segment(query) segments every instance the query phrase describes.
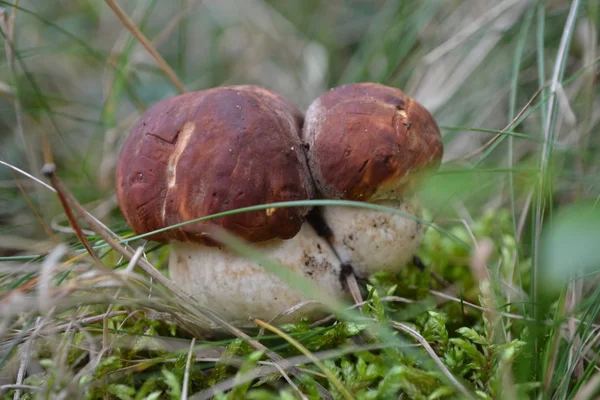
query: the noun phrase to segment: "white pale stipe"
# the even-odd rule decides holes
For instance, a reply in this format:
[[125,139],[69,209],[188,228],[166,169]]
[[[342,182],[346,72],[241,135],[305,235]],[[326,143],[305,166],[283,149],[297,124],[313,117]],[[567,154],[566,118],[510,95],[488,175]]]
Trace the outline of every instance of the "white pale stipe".
[[[366,278],[372,274],[381,271],[396,273],[410,261],[416,253],[419,247],[422,235],[422,224],[415,219],[383,211],[372,210],[361,208],[337,206],[325,206],[323,210],[323,216],[334,237],[333,245],[342,262],[352,265],[356,275],[361,278]],[[401,202],[397,201],[382,201],[375,203],[380,205],[395,208],[406,214],[420,217],[420,205],[416,198]]]
[[[257,318],[268,321],[279,314],[308,299],[279,279],[276,275],[269,272],[253,262],[218,247],[210,247],[194,243],[172,242],[169,263],[169,272],[172,279],[185,291],[190,294],[202,304],[219,314],[229,322],[238,326],[255,326],[250,320]],[[265,257],[298,273],[314,283],[319,290],[339,299],[346,297],[340,278],[341,266],[339,261],[324,239],[320,238],[309,224],[305,223],[298,234],[293,239],[283,240],[277,239],[255,245]],[[328,312],[319,304],[310,303],[289,315],[282,316],[274,322],[278,324],[295,321],[305,316],[313,319],[325,316]]]

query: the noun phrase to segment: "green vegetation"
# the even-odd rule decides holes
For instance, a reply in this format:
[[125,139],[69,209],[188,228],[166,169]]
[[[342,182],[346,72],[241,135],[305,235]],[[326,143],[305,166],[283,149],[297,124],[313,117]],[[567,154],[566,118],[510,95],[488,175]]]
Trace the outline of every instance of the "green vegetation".
[[[116,16],[106,0],[1,1],[0,27],[5,50],[0,53],[0,394],[6,398],[169,399],[189,398],[246,399],[352,398],[363,399],[592,399],[600,396],[600,135],[598,1],[386,0],[362,1],[288,0],[210,1],[190,0],[117,2],[177,75],[172,79]],[[178,93],[178,79],[190,91],[222,85],[252,83],[272,88],[304,108],[323,91],[345,82],[374,81],[401,88],[432,111],[444,134],[445,163],[422,191],[427,229],[418,255],[425,265],[409,265],[397,276],[378,274],[363,283],[364,305],[329,304],[333,316],[321,321],[279,326],[257,321],[257,328],[243,333],[225,325],[214,332],[217,316],[181,295],[158,274],[167,275],[168,247],[133,234],[118,211],[113,184],[116,155],[128,131],[142,112],[156,101]],[[221,238],[232,250],[258,261],[283,279],[290,279],[283,270],[234,237]],[[42,166],[54,162],[59,181],[42,176]],[[66,215],[54,188],[61,190],[72,216]],[[80,211],[70,195],[103,224],[96,223]],[[309,282],[294,282],[302,291],[313,293]],[[114,249],[119,245],[135,262]],[[335,201],[312,201],[317,206]]]

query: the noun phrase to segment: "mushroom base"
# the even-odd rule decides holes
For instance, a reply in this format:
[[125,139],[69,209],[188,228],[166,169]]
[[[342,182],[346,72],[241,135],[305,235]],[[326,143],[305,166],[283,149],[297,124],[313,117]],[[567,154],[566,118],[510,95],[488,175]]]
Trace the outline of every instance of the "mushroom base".
[[[387,212],[378,211],[361,208],[337,206],[325,206],[322,212],[323,218],[333,233],[333,246],[342,262],[352,266],[357,277],[362,278],[367,278],[375,272],[385,271],[393,273],[397,272],[411,260],[418,250],[422,235],[422,224],[414,219]],[[404,213],[419,217],[421,209],[419,201],[413,198],[402,201],[378,201],[379,205],[395,208]]]
[[[308,299],[256,263],[245,259],[223,249],[193,243],[171,242],[169,269],[171,279],[204,306],[216,312],[227,321],[239,327],[255,326],[250,319],[257,318],[267,321],[277,317],[274,323],[279,324],[299,321],[303,317],[314,319],[323,317],[328,313],[321,304],[309,303],[285,315],[279,315]],[[255,245],[269,259],[285,266],[313,282],[319,290],[326,291],[329,295],[339,299],[347,295],[340,280],[341,266],[336,256],[325,241],[319,237],[310,225],[305,223],[298,234],[290,240],[273,240]]]

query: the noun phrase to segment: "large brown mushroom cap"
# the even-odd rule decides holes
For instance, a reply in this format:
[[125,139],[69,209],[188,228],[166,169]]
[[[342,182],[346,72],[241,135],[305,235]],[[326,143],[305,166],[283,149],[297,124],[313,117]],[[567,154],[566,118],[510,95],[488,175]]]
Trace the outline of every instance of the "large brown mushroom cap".
[[[302,115],[294,105],[270,91],[254,86],[231,86],[180,95],[159,102],[147,111],[132,130],[121,151],[116,174],[117,197],[123,214],[135,232],[141,234],[193,219],[243,207],[276,202],[309,199],[313,197],[314,191],[300,140]],[[271,209],[228,216],[205,222],[222,227],[253,243],[275,238],[288,239],[297,235],[308,208],[295,207]],[[150,238],[162,242],[173,240],[211,244],[201,224],[189,224],[154,235]]]
[[359,83],[345,85],[331,90],[314,101],[307,111],[302,138],[308,147],[307,155],[310,169],[318,189],[325,197],[361,201],[394,200],[402,198],[413,189],[420,174],[438,168],[443,154],[443,146],[438,126],[429,112],[421,105],[398,89],[372,83]]

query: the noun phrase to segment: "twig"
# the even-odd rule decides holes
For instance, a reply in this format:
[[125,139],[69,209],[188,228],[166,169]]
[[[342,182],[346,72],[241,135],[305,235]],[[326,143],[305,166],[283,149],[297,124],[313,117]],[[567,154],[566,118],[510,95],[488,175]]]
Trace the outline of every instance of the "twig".
[[150,53],[157,63],[159,67],[167,76],[181,93],[185,93],[186,91],[183,84],[179,79],[173,70],[151,43],[124,11],[114,0],[104,0],[127,29],[129,29],[132,34],[146,49]]
[[362,294],[361,296],[360,290],[356,277],[352,271],[348,272],[346,276],[345,280],[349,290],[356,305],[363,302]]
[[70,207],[64,194],[65,189],[55,173],[55,168],[54,164],[45,164],[41,172],[48,178],[53,186],[69,222],[73,229],[75,234],[92,258],[99,264],[103,265],[101,260],[94,251],[86,236],[82,231]]

